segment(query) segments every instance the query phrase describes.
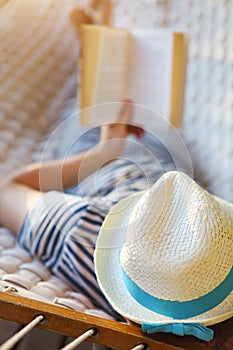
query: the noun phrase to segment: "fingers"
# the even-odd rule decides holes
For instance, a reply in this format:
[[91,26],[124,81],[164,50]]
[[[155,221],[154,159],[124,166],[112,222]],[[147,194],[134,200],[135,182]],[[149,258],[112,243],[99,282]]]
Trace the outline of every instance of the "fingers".
[[74,8],[70,14],[70,18],[75,27],[76,30],[78,34],[79,37],[81,33],[81,26],[84,24],[91,24],[94,22],[92,17],[88,14],[87,14],[85,10],[80,8]]
[[115,127],[121,128],[122,133],[124,130],[125,137],[130,134],[133,134],[139,139],[144,135],[145,131],[142,127],[135,125],[132,123],[133,111],[133,104],[132,100],[128,99],[125,99],[122,103],[121,111],[120,112],[115,123],[114,123],[108,126],[117,128]]
[[138,139],[143,138],[141,137],[145,134],[145,130],[142,127],[134,125],[129,125],[128,128],[128,134],[134,134]]

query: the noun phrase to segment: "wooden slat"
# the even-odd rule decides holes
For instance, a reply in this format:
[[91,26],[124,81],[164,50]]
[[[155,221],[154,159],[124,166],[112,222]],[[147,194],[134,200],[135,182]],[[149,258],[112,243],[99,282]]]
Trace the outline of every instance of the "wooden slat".
[[45,316],[45,322],[38,327],[43,328],[69,336],[78,337],[87,330],[93,327],[98,330],[98,337],[89,339],[94,343],[105,345],[109,347],[125,350],[130,349],[141,343],[147,344],[149,349],[164,350],[176,350],[180,349],[201,350],[207,350],[205,346],[190,343],[183,340],[182,338],[163,334],[159,335],[148,336],[143,334],[138,326],[124,324],[114,321],[107,320],[102,318],[71,310],[62,307],[33,300],[4,292],[0,292],[0,318],[6,319],[23,324],[29,323],[36,315],[41,314]]

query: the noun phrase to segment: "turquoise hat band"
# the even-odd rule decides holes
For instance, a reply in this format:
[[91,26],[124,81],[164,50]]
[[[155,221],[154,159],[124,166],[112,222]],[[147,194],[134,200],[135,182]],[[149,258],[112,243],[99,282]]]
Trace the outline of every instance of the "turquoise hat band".
[[167,333],[172,333],[176,335],[182,336],[187,335],[192,335],[199,339],[203,340],[204,341],[210,341],[213,339],[214,335],[214,331],[211,329],[197,323],[175,323],[173,324],[142,324],[142,331],[145,333],[152,334],[160,332]]
[[232,292],[233,288],[233,266],[229,273],[226,277],[217,287],[207,294],[196,299],[182,302],[165,300],[157,298],[146,292],[142,289],[134,282],[129,277],[126,273],[122,267],[121,268],[122,277],[126,288],[132,297],[140,304],[146,308],[152,311],[162,315],[176,319],[184,319],[191,318],[195,316],[199,315],[213,308],[219,304]]

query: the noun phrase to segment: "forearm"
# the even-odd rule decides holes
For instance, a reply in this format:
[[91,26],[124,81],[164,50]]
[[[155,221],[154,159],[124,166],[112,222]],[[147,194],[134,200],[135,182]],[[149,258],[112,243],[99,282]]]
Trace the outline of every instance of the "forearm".
[[18,171],[12,176],[11,180],[25,185],[37,190],[44,192],[52,190],[57,190],[61,191],[67,188],[75,185],[89,175],[117,157],[119,154],[119,148],[115,149],[114,141],[108,143],[108,145],[100,144],[90,150],[77,155],[72,156],[65,159],[59,159],[40,163],[32,164]]
[[12,179],[14,181],[23,184],[39,191],[62,190],[73,186],[95,171],[117,158],[122,154],[126,138],[128,134],[132,133],[139,137],[142,135],[143,129],[133,126],[127,124],[130,120],[132,112],[132,104],[128,102],[125,102],[118,118],[118,122],[101,128],[100,141],[98,145],[90,150],[80,154],[64,159],[55,160],[38,164],[31,165],[17,173]]
[[81,155],[76,155],[78,156],[73,156],[66,159],[60,159],[54,160],[38,163],[32,164],[18,171],[12,178],[13,181],[23,184],[36,190],[44,192],[52,190],[56,190],[60,191],[75,184],[78,177],[78,169]]

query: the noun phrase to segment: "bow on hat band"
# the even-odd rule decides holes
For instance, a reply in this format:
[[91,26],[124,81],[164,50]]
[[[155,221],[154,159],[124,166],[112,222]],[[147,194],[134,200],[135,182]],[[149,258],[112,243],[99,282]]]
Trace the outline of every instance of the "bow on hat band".
[[121,266],[122,277],[125,285],[128,291],[133,298],[140,304],[146,308],[157,313],[176,319],[185,319],[193,317],[201,314],[213,308],[219,304],[232,292],[233,288],[233,266],[229,273],[223,281],[213,290],[209,293],[196,299],[182,302],[159,299],[146,292],[142,289],[127,275]]
[[192,335],[199,339],[203,340],[204,341],[208,341],[212,340],[214,335],[214,331],[202,325],[195,323],[179,323],[175,324],[142,324],[142,331],[149,334],[158,333],[156,332],[172,333],[176,335],[182,336],[187,335]]

